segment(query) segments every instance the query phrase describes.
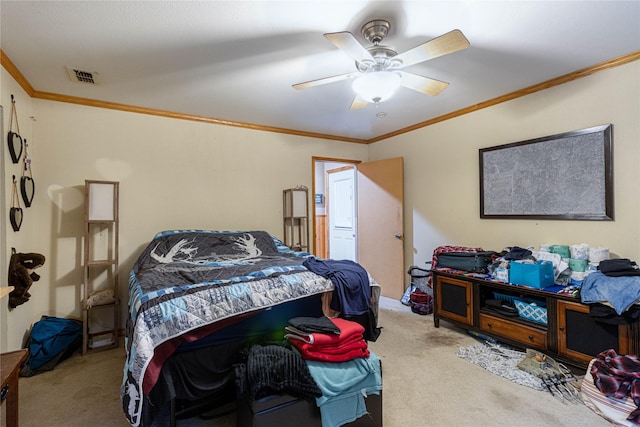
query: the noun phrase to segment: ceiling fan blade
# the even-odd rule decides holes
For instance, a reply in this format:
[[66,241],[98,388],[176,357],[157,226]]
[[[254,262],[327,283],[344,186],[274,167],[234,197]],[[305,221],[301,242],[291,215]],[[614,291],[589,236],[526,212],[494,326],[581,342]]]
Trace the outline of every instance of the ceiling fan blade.
[[369,51],[361,44],[358,41],[350,32],[339,32],[335,33],[327,33],[323,35],[333,44],[340,49],[355,61],[360,62],[366,59],[366,60],[375,61]]
[[414,64],[435,58],[464,49],[470,46],[469,42],[460,30],[456,29],[442,35],[436,38],[426,42],[414,48],[404,52],[394,57],[394,58],[402,61],[402,67],[406,67]]
[[434,96],[438,95],[441,92],[448,87],[449,83],[429,78],[406,72],[400,71],[401,76],[401,85],[405,87],[422,93],[427,95]]
[[358,95],[356,95],[356,96],[350,107],[351,110],[360,109],[364,108],[368,105],[368,101],[367,101]]
[[357,73],[348,73],[346,74],[338,75],[330,77],[308,81],[292,85],[293,88],[299,90],[321,85],[332,83],[348,79],[354,76]]

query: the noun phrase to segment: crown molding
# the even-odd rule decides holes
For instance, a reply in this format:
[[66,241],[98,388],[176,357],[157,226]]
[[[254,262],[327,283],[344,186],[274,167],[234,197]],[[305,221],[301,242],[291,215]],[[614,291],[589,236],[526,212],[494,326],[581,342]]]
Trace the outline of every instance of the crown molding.
[[188,114],[97,100],[39,91],[35,90],[4,52],[0,48],[0,61],[2,65],[30,97],[38,99],[48,100],[116,110],[212,124],[237,127],[254,130],[345,142],[364,144],[369,144],[381,141],[425,127],[486,108],[570,82],[605,70],[636,61],[640,59],[640,50],[573,72],[467,107],[463,108],[441,116],[406,127],[390,133],[366,140],[331,135],[234,121],[204,116]]

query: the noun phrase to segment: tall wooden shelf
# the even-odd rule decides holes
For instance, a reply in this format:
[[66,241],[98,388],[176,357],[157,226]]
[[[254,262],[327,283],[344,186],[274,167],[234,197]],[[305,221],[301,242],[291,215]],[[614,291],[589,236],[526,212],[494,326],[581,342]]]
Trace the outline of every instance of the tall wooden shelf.
[[119,182],[110,181],[85,180],[84,237],[84,275],[82,301],[83,333],[82,354],[118,347],[119,311],[118,283],[119,249]]
[[295,188],[283,190],[283,212],[284,234],[284,243],[293,250],[300,251],[309,251],[309,225],[308,202],[308,190],[305,188]]

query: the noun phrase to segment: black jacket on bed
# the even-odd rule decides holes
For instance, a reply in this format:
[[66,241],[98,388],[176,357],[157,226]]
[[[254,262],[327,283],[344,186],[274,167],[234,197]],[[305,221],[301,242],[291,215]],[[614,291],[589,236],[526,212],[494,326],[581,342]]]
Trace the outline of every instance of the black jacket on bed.
[[371,291],[368,273],[362,266],[350,260],[326,260],[309,257],[302,263],[306,268],[315,273],[331,280],[335,288],[330,308],[341,313],[340,317],[360,323],[365,329],[364,339],[368,341],[376,341],[382,331],[377,326],[374,313],[370,310]]
[[371,293],[368,275],[365,269],[358,264],[350,260],[323,260],[312,257],[308,257],[303,264],[306,268],[315,273],[331,280],[335,286],[334,297],[331,303],[331,308],[342,313],[344,316],[356,316],[366,314],[369,310]]

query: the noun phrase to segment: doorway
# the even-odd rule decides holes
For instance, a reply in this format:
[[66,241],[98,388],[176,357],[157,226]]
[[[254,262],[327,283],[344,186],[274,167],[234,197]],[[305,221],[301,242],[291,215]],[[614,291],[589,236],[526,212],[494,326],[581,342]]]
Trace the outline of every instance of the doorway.
[[[320,158],[314,157],[312,163],[314,177],[312,190],[314,195],[313,224],[313,253],[320,258],[329,258],[340,259],[344,256],[357,262],[357,217],[355,201],[357,198],[355,184],[355,167],[360,161],[326,158]],[[335,190],[337,186],[340,196],[335,200],[328,200],[329,186],[329,177],[331,177]],[[332,237],[341,241],[341,248],[332,250],[330,242]],[[330,224],[331,208],[339,215],[338,224],[334,221]],[[330,225],[337,225],[335,233],[330,233]],[[348,243],[349,228],[353,228],[351,239]],[[341,203],[350,201],[345,209],[340,207]],[[349,172],[354,178],[350,184],[348,179]]]
[[[400,157],[364,163],[357,161],[335,159],[313,158],[313,191],[315,202],[312,222],[313,236],[313,253],[320,258],[351,259],[362,265],[381,286],[383,296],[400,299],[404,291],[405,274],[404,268],[403,159]],[[333,231],[338,232],[338,237],[330,236]]]
[[354,165],[350,165],[334,169],[326,170],[326,188],[325,203],[327,212],[328,244],[328,257],[335,259],[345,259],[357,262],[357,210],[356,202],[357,198],[356,179],[356,169]]

